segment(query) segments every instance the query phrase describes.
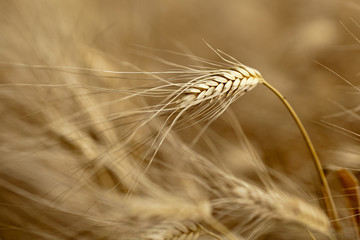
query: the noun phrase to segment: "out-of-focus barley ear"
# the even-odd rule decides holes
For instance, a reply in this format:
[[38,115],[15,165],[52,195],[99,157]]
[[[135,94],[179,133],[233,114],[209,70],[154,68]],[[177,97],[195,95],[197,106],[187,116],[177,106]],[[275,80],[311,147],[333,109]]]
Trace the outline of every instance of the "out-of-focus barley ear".
[[[194,162],[199,161],[202,165],[202,170],[196,175],[202,175],[204,179],[209,179],[213,183],[205,188],[210,189],[212,193],[211,204],[212,214],[214,218],[224,226],[230,229],[232,233],[245,237],[245,239],[257,239],[280,224],[281,225],[293,224],[297,227],[304,227],[315,233],[325,237],[332,237],[332,232],[328,216],[319,208],[313,204],[294,195],[286,193],[275,187],[271,183],[264,189],[241,179],[236,178],[227,172],[222,170],[186,146],[186,152],[190,154],[184,158],[190,158]],[[211,224],[211,218],[207,217],[203,220],[223,236],[226,231],[221,229],[221,227],[215,228],[216,224]]]
[[212,232],[202,225],[198,223],[191,221],[165,221],[158,224],[149,227],[142,230],[139,234],[140,235],[133,239],[150,240],[172,240],[181,239],[196,240],[203,236],[208,236],[212,238],[221,240],[222,238],[216,234]]
[[[312,231],[320,233],[326,236],[331,236],[330,223],[328,217],[317,207],[295,196],[278,191],[265,191],[257,187],[245,182],[240,182],[241,185],[236,187],[232,190],[231,196],[214,199],[212,202],[213,211],[217,218],[227,225],[236,224],[232,228],[233,231],[242,233],[246,231],[257,229],[260,231],[264,231],[277,221],[289,223],[296,223]],[[242,216],[238,221],[234,221],[240,216]]]
[[339,218],[331,191],[321,163],[316,151],[308,134],[300,119],[294,110],[284,96],[275,88],[263,79],[261,83],[268,88],[282,101],[291,115],[295,121],[309,149],[313,159],[322,184],[322,189],[324,196],[324,201],[326,208],[328,211],[329,216],[333,221],[334,228],[339,232],[341,231],[341,227],[337,219]]

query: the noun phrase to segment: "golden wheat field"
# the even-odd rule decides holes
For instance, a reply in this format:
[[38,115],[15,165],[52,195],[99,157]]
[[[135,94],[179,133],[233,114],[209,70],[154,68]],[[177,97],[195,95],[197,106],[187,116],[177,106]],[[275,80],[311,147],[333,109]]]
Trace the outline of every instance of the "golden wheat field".
[[360,2],[347,0],[227,0],[223,1],[207,0],[104,0],[0,0],[0,240],[32,239],[173,240],[313,239],[346,240],[360,239],[360,191],[359,187],[360,151],[359,83],[360,67]]

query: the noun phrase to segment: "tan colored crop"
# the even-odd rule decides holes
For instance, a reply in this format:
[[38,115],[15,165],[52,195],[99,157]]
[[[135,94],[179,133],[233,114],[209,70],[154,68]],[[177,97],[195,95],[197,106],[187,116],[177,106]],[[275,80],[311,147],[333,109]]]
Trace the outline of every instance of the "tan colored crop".
[[252,68],[248,67],[244,65],[241,65],[229,70],[220,70],[209,74],[204,76],[197,81],[195,83],[185,90],[185,94],[180,101],[181,101],[183,106],[184,106],[190,102],[199,102],[204,99],[213,100],[217,98],[228,98],[234,96],[241,96],[246,92],[254,88],[257,84],[262,82],[263,79],[260,73],[256,70]]
[[221,238],[208,230],[202,225],[192,221],[165,221],[146,229],[141,233],[139,237],[134,239],[140,240],[198,240],[202,236],[209,236],[213,239],[217,239],[221,240]]
[[212,207],[216,215],[221,218],[223,222],[235,222],[239,215],[244,217],[237,219],[238,225],[237,227],[240,231],[246,228],[255,228],[262,229],[258,226],[263,226],[264,229],[275,221],[292,222],[304,226],[312,231],[315,231],[329,236],[331,235],[329,219],[321,210],[297,197],[277,191],[265,191],[250,184],[243,182],[242,186],[238,186],[232,190],[232,197],[225,197],[213,200],[212,203]]

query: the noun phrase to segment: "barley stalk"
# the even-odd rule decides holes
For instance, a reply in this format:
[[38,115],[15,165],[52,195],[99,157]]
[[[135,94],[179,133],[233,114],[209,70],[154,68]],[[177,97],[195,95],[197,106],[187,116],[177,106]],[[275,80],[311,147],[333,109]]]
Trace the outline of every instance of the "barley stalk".
[[264,80],[261,82],[274,93],[284,104],[295,121],[302,135],[303,136],[311,154],[318,173],[323,186],[323,193],[325,197],[324,201],[327,209],[328,209],[329,213],[328,213],[332,220],[334,220],[334,226],[339,232],[341,229],[340,225],[337,220],[338,219],[338,215],[329,185],[326,177],[320,160],[318,156],[310,138],[307,132],[300,119],[294,110],[289,103],[281,93],[266,81]]
[[360,191],[359,182],[354,174],[350,171],[349,170],[340,168],[335,171],[338,178],[343,188],[343,193],[344,193],[347,205],[351,214],[350,215],[352,219],[354,227],[357,231],[357,238],[360,239]]

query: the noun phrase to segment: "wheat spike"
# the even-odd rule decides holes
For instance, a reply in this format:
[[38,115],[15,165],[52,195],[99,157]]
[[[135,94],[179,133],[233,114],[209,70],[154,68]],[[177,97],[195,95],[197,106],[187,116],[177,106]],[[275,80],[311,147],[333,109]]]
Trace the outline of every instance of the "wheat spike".
[[246,92],[252,89],[259,83],[263,81],[261,74],[256,70],[252,68],[248,67],[244,65],[239,65],[231,69],[225,70],[220,70],[212,72],[200,78],[195,82],[185,89],[184,93],[185,93],[181,100],[182,106],[185,106],[190,103],[199,103],[203,100],[213,100],[217,98],[228,98],[234,96],[240,97],[242,95]]

